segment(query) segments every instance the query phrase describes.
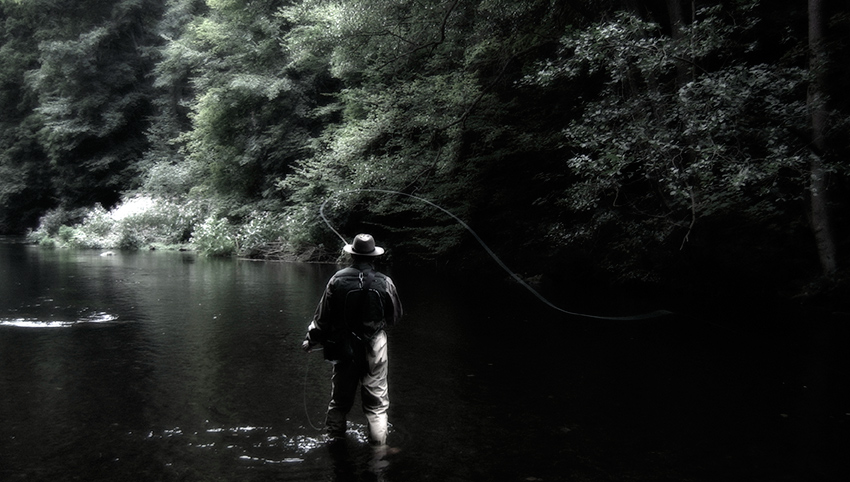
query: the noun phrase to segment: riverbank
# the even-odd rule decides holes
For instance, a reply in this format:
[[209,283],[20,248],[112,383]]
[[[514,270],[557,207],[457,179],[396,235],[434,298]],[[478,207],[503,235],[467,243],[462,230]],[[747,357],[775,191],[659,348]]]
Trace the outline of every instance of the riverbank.
[[[466,255],[459,253],[452,258],[437,261],[419,260],[401,255],[379,260],[385,267],[400,273],[446,275],[474,286],[482,278],[510,284],[517,284],[511,277],[515,274],[545,298],[574,307],[575,300],[581,300],[578,310],[584,305],[591,306],[603,299],[614,300],[619,312],[639,313],[662,309],[678,313],[697,311],[721,315],[723,311],[750,312],[761,306],[784,306],[828,314],[850,314],[850,277],[843,271],[830,278],[817,277],[801,278],[806,273],[796,272],[781,277],[782,267],[761,265],[742,268],[731,276],[723,276],[729,269],[680,267],[677,272],[669,271],[652,282],[624,281],[613,280],[590,264],[568,266],[557,259],[547,263],[540,259],[522,266],[527,270],[505,271],[491,258],[477,250]],[[297,245],[281,241],[262,243],[219,257],[271,262],[337,264],[348,262],[341,250],[320,244]],[[43,240],[33,236],[2,236],[2,242],[35,244],[47,249],[92,249],[85,246]],[[178,251],[204,253],[195,244],[187,243],[152,243],[123,250]]]

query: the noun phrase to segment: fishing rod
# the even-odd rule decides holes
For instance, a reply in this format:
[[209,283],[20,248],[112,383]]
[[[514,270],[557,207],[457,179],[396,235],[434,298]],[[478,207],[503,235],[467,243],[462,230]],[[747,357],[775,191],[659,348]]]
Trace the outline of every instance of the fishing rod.
[[543,303],[557,311],[573,316],[603,320],[624,321],[641,320],[655,318],[672,314],[672,312],[665,310],[658,310],[651,312],[637,315],[625,316],[605,316],[580,313],[567,310],[557,306],[544,297],[505,264],[467,223],[450,211],[424,198],[410,194],[394,190],[367,188],[359,188],[337,192],[331,195],[321,204],[319,212],[321,217],[327,226],[341,239],[344,244],[348,244],[347,240],[334,228],[323,212],[325,207],[330,200],[340,195],[361,192],[369,192],[398,195],[407,197],[429,205],[441,211],[453,219],[469,232],[491,258],[506,272],[523,287],[530,292]]

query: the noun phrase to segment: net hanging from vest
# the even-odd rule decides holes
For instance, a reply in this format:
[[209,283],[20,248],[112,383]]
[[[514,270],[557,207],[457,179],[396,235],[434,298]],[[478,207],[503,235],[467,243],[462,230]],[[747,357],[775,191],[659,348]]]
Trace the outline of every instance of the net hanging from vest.
[[424,198],[398,191],[381,189],[362,188],[342,191],[331,195],[320,205],[320,216],[328,227],[346,244],[349,242],[334,228],[324,213],[325,206],[333,198],[340,195],[361,192],[366,192],[390,194],[408,197],[438,209],[453,219],[466,229],[493,260],[516,281],[542,302],[552,308],[560,312],[574,316],[605,320],[623,321],[648,319],[673,314],[666,310],[659,310],[647,313],[629,316],[604,316],[573,312],[564,309],[557,306],[544,297],[505,264],[489,247],[470,226],[457,216],[448,210]]

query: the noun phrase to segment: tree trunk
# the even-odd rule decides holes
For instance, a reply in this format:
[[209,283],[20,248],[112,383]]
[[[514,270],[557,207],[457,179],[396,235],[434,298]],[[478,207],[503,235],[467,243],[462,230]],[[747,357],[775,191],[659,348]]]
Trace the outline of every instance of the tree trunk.
[[[684,30],[690,21],[686,16],[683,0],[666,0],[666,4],[670,21],[671,37],[678,42],[686,42]],[[692,66],[684,59],[678,59],[676,62],[677,76],[677,88],[685,85],[688,81],[692,80]],[[691,49],[686,50],[691,51]]]
[[826,148],[827,111],[825,105],[824,87],[826,70],[826,55],[824,43],[825,20],[822,0],[808,0],[809,31],[809,46],[811,81],[809,88],[807,101],[811,117],[812,154],[810,164],[810,179],[811,227],[814,234],[823,274],[828,277],[837,271],[836,246],[831,227],[831,219],[828,207],[828,181],[823,159]]

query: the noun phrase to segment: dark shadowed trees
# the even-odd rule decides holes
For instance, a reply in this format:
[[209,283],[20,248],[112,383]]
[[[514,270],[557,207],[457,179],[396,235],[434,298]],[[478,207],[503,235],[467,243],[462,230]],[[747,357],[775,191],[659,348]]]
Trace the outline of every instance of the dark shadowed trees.
[[136,165],[146,149],[144,131],[150,110],[150,82],[147,76],[150,66],[144,52],[158,41],[151,27],[160,14],[160,0],[122,0],[105,5],[95,1],[32,0],[24,2],[6,1],[0,3],[3,21],[2,34],[2,131],[0,143],[0,168],[7,172],[2,182],[4,225],[20,230],[33,222],[34,212],[57,206],[80,207],[100,203],[109,206],[118,201],[123,191],[132,186],[140,173]]
[[318,217],[318,206],[328,199],[328,216],[345,233],[367,227],[416,259],[472,259],[468,236],[451,220],[404,198],[354,191],[372,188],[401,191],[434,200],[469,222],[502,253],[534,270],[598,269],[610,280],[664,280],[676,272],[689,277],[696,267],[766,273],[778,258],[788,260],[794,277],[806,278],[820,253],[824,273],[837,271],[846,233],[834,219],[847,178],[841,163],[850,102],[838,86],[846,55],[843,8],[837,2],[812,0],[810,13],[797,2],[649,0],[555,2],[547,0],[122,0],[105,9],[90,8],[90,2],[0,0],[4,20],[0,74],[0,162],[4,229],[23,226],[50,206],[76,207],[149,197],[149,205],[189,211],[180,236],[228,253],[266,242],[305,246],[337,242]]

